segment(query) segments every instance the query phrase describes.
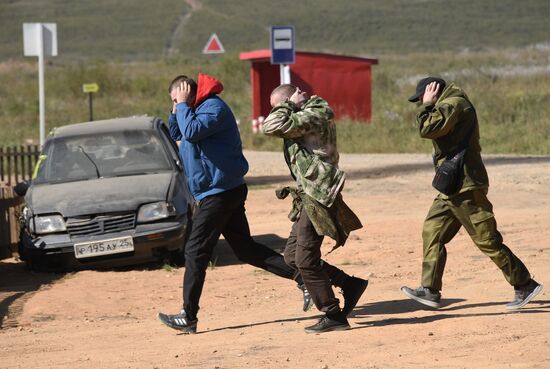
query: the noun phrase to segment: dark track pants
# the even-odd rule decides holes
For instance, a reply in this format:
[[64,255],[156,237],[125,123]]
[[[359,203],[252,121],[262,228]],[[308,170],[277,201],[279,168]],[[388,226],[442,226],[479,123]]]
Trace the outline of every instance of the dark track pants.
[[199,302],[205,280],[206,270],[216,244],[221,234],[223,235],[239,260],[249,264],[268,271],[285,278],[292,279],[296,271],[286,264],[282,256],[264,245],[255,242],[251,236],[244,206],[248,190],[246,184],[216,195],[209,196],[201,200],[193,215],[191,232],[185,248],[185,266],[183,290],[184,309],[191,318],[195,318],[199,308]]

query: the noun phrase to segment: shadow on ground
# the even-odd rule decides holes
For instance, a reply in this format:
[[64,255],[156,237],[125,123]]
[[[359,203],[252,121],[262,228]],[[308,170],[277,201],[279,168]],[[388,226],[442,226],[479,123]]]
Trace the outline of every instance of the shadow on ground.
[[[422,305],[410,299],[401,300],[381,301],[368,304],[356,308],[352,314],[355,318],[364,319],[357,322],[362,328],[371,327],[376,327],[400,324],[423,324],[446,319],[451,319],[475,317],[488,316],[498,316],[510,314],[537,314],[550,313],[550,301],[546,300],[534,300],[524,307],[524,308],[512,311],[505,310],[504,305],[507,303],[502,301],[466,304],[461,304],[465,299],[448,299],[442,300],[442,307],[436,310]],[[398,314],[414,312],[417,311],[430,311],[434,313],[430,315],[417,317],[389,318],[374,320],[368,318],[375,315]],[[469,309],[494,306],[499,311],[489,312],[482,312],[468,313]]]
[[[228,243],[224,240],[219,240],[214,250],[213,256],[211,260],[212,266],[224,266],[242,264],[236,257]],[[262,244],[279,253],[283,252],[286,242],[286,238],[283,238],[275,234],[264,234],[262,235],[254,235],[253,238],[255,242]]]
[[56,281],[64,278],[67,275],[63,273],[51,273],[31,272],[25,267],[24,263],[10,262],[0,262],[0,329],[11,328],[18,326],[17,318],[22,312],[25,303],[35,292],[48,286]]
[[[228,330],[248,328],[258,326],[270,324],[275,324],[294,323],[309,320],[314,320],[320,319],[323,315],[316,315],[314,316],[301,317],[282,319],[270,320],[268,321],[256,322],[231,326],[217,328],[204,331],[198,331],[197,334],[212,333],[212,332]],[[186,333],[181,333],[178,335],[183,335]]]

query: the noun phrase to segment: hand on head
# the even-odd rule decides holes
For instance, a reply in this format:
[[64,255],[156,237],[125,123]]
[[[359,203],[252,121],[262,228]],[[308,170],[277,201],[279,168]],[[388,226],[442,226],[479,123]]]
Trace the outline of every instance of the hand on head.
[[177,104],[182,102],[186,102],[190,106],[193,104],[194,96],[191,92],[191,87],[189,83],[184,81],[179,83],[171,90],[170,94],[171,100],[172,98],[173,106],[172,110],[175,114]]
[[430,82],[426,87],[424,94],[422,98],[422,103],[425,104],[432,104],[436,102],[439,91],[440,85],[436,82]]
[[188,102],[191,91],[191,88],[188,82],[184,81],[177,85],[176,88],[176,99],[177,103],[184,102],[190,103]]
[[287,99],[293,102],[293,103],[299,107],[301,107],[309,97],[307,93],[303,91],[298,88],[296,88],[295,92]]

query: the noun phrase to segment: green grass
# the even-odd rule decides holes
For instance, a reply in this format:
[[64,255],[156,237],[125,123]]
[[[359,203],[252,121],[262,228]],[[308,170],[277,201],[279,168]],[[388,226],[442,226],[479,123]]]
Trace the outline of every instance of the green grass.
[[21,58],[23,54],[23,38],[22,24],[36,22],[57,23],[58,51],[60,57],[81,60],[103,60],[115,58],[121,60],[149,59],[158,58],[163,52],[179,14],[189,9],[185,2],[176,0],[157,0],[153,1],[137,0],[114,1],[106,0],[83,1],[55,0],[30,1],[26,0],[1,0],[0,5],[0,59],[13,58]]
[[[484,152],[550,155],[550,75],[549,71],[550,49],[528,47],[474,52],[437,52],[382,56],[379,65],[373,66],[373,117],[371,123],[338,121],[338,143],[340,152],[429,152],[430,141],[420,139],[414,126],[415,106],[407,102],[407,98],[414,90],[416,80],[428,74],[442,75],[448,80],[455,80],[468,94],[478,111]],[[221,79],[225,86],[222,96],[229,104],[238,118],[244,147],[248,149],[280,151],[281,140],[259,134],[252,134],[250,125],[251,97],[249,78],[249,63],[238,60],[238,56],[232,53],[207,59],[197,59],[174,56],[157,61],[127,62],[113,62],[97,61],[89,63],[51,59],[46,68],[46,121],[47,131],[56,126],[88,120],[88,96],[81,91],[83,83],[97,82],[101,89],[94,97],[94,116],[95,120],[142,114],[166,117],[171,105],[167,92],[167,84],[175,75],[183,73],[194,76],[200,71],[211,74]],[[3,133],[0,137],[0,146],[33,143],[38,141],[38,113],[36,63],[31,61],[8,61],[0,64],[0,99],[2,106],[0,117]]]
[[116,60],[120,61],[157,60],[165,51],[174,31],[175,46],[180,54],[187,57],[199,57],[211,33],[216,32],[227,51],[235,53],[261,48],[269,48],[270,26],[275,25],[294,25],[296,30],[296,47],[301,50],[318,51],[377,56],[383,54],[422,51],[453,51],[516,47],[550,42],[548,19],[550,12],[550,2],[546,0],[453,0],[353,0],[336,2],[332,0],[275,1],[259,0],[251,2],[246,0],[221,1],[217,0],[197,0],[200,6],[181,29],[177,28],[181,16],[189,12],[191,8],[185,1],[171,0],[80,1],[62,0],[1,0],[0,5],[0,60],[22,57],[22,22],[54,22],[58,24],[59,57],[80,60]]
[[[22,22],[56,22],[58,27],[59,56],[46,60],[46,119],[47,131],[55,126],[88,120],[87,96],[81,92],[82,83],[97,82],[101,91],[94,96],[94,119],[146,114],[166,117],[170,104],[166,94],[166,86],[173,76],[182,73],[195,75],[199,70],[219,77],[226,87],[223,97],[233,109],[240,122],[244,147],[249,149],[280,150],[281,140],[252,134],[249,123],[250,107],[249,63],[238,61],[238,52],[269,47],[270,25],[295,25],[297,49],[377,57],[381,63],[373,67],[373,118],[371,123],[340,121],[338,129],[340,152],[427,152],[431,143],[419,139],[413,125],[414,107],[406,101],[417,79],[428,74],[439,74],[465,88],[479,113],[484,151],[494,153],[550,154],[550,76],[548,72],[550,56],[550,2],[546,0],[455,0],[355,0],[336,2],[329,0],[234,1],[196,0],[200,7],[192,12],[186,1],[158,0],[153,2],[142,0],[76,2],[68,0],[1,0],[0,8],[0,123],[3,127],[0,146],[38,142],[37,59],[23,57]],[[212,32],[217,32],[228,54],[204,56],[200,53]],[[524,68],[546,68],[546,73],[505,75],[509,66]],[[177,27],[184,14],[192,14],[182,28]],[[169,40],[174,40],[175,53],[167,55]],[[489,68],[501,68],[497,74]]]
[[295,25],[297,48],[304,50],[341,52],[362,55],[375,55],[398,52],[459,50],[468,49],[478,50],[490,47],[514,47],[550,41],[548,18],[550,11],[550,2],[543,0],[499,0],[487,1],[465,0],[446,1],[438,0],[394,0],[346,1],[336,2],[332,0],[278,1],[255,1],[253,7],[249,1],[231,1],[203,0],[201,10],[196,13],[183,31],[189,35],[183,40],[182,49],[190,52],[201,49],[210,33],[215,30],[228,50],[269,48],[270,25]]
[[174,271],[176,268],[167,261],[164,261],[162,265],[162,269],[167,272],[174,272]]

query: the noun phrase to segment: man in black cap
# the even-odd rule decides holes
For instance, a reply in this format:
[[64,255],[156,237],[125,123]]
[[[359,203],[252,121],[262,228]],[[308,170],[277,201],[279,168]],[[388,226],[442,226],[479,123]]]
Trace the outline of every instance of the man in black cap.
[[[464,227],[478,248],[500,268],[508,282],[515,288],[515,299],[506,305],[507,309],[512,310],[521,308],[541,292],[543,287],[534,280],[523,263],[503,242],[502,235],[498,232],[492,206],[487,197],[489,184],[486,170],[480,154],[479,127],[475,109],[464,91],[453,83],[448,85],[443,79],[435,77],[427,77],[418,82],[415,93],[408,100],[419,105],[416,118],[421,138],[433,140],[433,159],[437,174],[434,180],[434,185],[440,192],[434,200],[423,225],[423,256],[421,286],[415,289],[404,287],[400,288],[406,296],[432,308],[438,308],[440,304],[442,281],[446,260],[446,243],[450,242],[460,229]],[[454,171],[457,181],[450,180]]]

